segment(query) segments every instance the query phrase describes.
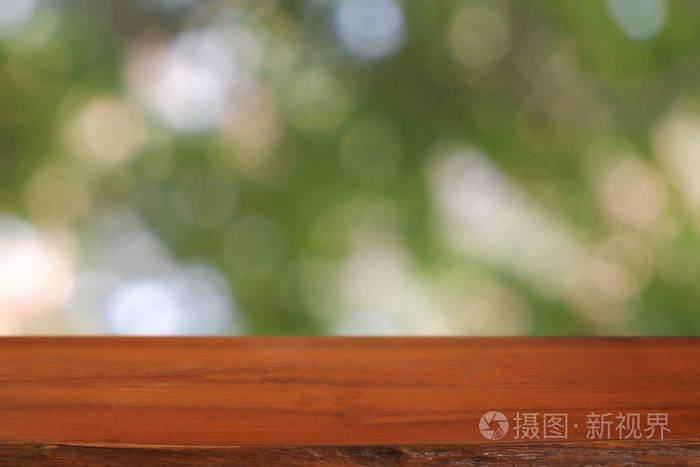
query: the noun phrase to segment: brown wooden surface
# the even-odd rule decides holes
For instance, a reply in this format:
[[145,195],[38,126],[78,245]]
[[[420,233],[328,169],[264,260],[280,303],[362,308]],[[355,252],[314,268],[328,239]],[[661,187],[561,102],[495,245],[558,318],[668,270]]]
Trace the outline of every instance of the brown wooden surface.
[[[700,340],[648,338],[596,339],[544,338],[241,338],[0,338],[0,465],[24,465],[29,458],[49,464],[104,463],[120,464],[135,454],[169,463],[191,463],[195,458],[212,463],[256,464],[267,455],[269,465],[309,465],[308,458],[339,465],[390,465],[429,462],[479,463],[531,457],[578,460],[617,459],[666,464],[676,461],[694,463],[700,454]],[[485,440],[478,428],[479,417],[489,410],[499,410],[509,417],[512,428],[516,412],[567,413],[571,427],[566,440],[514,440],[512,430],[500,441]],[[670,430],[663,439],[587,441],[586,413],[619,412],[668,413]]]
[[340,446],[244,447],[216,447],[200,448],[178,447],[129,447],[85,446],[27,443],[12,443],[0,444],[0,465],[23,466],[40,464],[80,466],[103,465],[117,466],[126,465],[201,465],[286,466],[334,465],[345,466],[456,465],[571,465],[598,465],[602,464],[623,465],[700,465],[700,444],[683,442],[652,443],[646,442],[575,442],[544,444],[492,444],[445,446]]

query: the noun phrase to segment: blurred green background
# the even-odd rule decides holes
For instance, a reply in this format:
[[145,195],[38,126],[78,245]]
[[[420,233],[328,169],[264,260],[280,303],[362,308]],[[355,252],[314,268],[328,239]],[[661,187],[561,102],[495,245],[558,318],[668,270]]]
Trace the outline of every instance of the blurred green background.
[[15,0],[0,3],[0,334],[547,334],[696,334],[700,329],[700,22],[699,2],[654,0],[562,1],[415,1],[383,0],[291,1],[124,0],[76,1]]

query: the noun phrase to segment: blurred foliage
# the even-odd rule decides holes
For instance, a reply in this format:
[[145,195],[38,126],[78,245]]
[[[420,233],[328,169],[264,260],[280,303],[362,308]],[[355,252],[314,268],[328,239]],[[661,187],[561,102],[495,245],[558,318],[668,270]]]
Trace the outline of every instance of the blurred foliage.
[[[406,24],[402,43],[395,53],[372,59],[353,57],[339,42],[332,18],[338,4],[324,1],[203,1],[165,9],[162,2],[109,0],[42,2],[27,22],[0,37],[0,208],[41,226],[66,228],[81,238],[96,219],[108,212],[136,211],[179,261],[204,261],[223,273],[233,290],[242,327],[251,334],[325,334],[333,331],[342,309],[338,280],[361,232],[388,233],[407,253],[407,260],[430,285],[448,279],[452,293],[476,287],[473,277],[487,277],[523,302],[531,315],[527,325],[514,331],[536,334],[632,333],[637,334],[692,334],[700,331],[700,242],[697,209],[654,146],[654,132],[679,105],[695,113],[700,62],[700,4],[690,1],[660,2],[666,10],[660,31],[645,39],[632,38],[611,12],[611,2],[511,1],[400,2]],[[441,147],[478,148],[531,205],[591,252],[611,237],[623,236],[641,246],[631,254],[633,264],[640,253],[651,256],[651,272],[621,298],[593,300],[601,314],[627,313],[620,319],[596,319],[565,292],[549,292],[506,263],[455,251],[443,237],[443,225],[431,186],[431,171]],[[263,99],[262,111],[240,124],[217,124],[198,131],[175,130],[139,99],[129,83],[127,64],[140,44],[167,44],[184,31],[205,27],[215,21],[238,25],[255,38],[262,62],[250,68],[258,94],[244,92],[235,99]],[[107,165],[79,156],[68,135],[71,123],[90,102],[104,96],[131,102],[144,120],[148,135],[129,156]],[[611,163],[628,155],[653,171],[664,183],[663,213],[640,227],[610,217],[600,190]],[[34,177],[48,167],[65,168],[89,194],[89,207],[55,221],[44,214],[70,210],[75,198],[44,197],[45,209],[33,205],[27,193]],[[479,326],[452,329],[458,333],[483,332]],[[498,334],[511,328],[490,326]],[[602,287],[614,280],[601,275]]]

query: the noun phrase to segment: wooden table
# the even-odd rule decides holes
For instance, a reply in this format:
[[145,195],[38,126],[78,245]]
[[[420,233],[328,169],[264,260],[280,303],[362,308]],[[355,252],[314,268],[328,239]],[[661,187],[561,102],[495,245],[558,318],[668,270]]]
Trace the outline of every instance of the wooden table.
[[519,463],[691,463],[700,464],[700,340],[692,338],[353,338],[242,337],[228,338],[56,338],[0,338],[0,465],[184,464],[283,465],[389,465]]

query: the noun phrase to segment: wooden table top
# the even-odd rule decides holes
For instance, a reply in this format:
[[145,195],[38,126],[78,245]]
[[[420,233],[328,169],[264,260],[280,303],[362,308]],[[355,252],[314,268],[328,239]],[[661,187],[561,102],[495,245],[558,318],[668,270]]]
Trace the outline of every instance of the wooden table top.
[[409,463],[508,462],[535,460],[546,462],[696,462],[700,457],[700,339],[691,338],[432,338],[232,337],[200,338],[31,337],[0,339],[0,465],[20,465],[38,461],[58,465],[82,463],[120,464],[136,458],[155,463],[217,463],[283,465],[308,465],[323,461],[335,465],[400,465]]

